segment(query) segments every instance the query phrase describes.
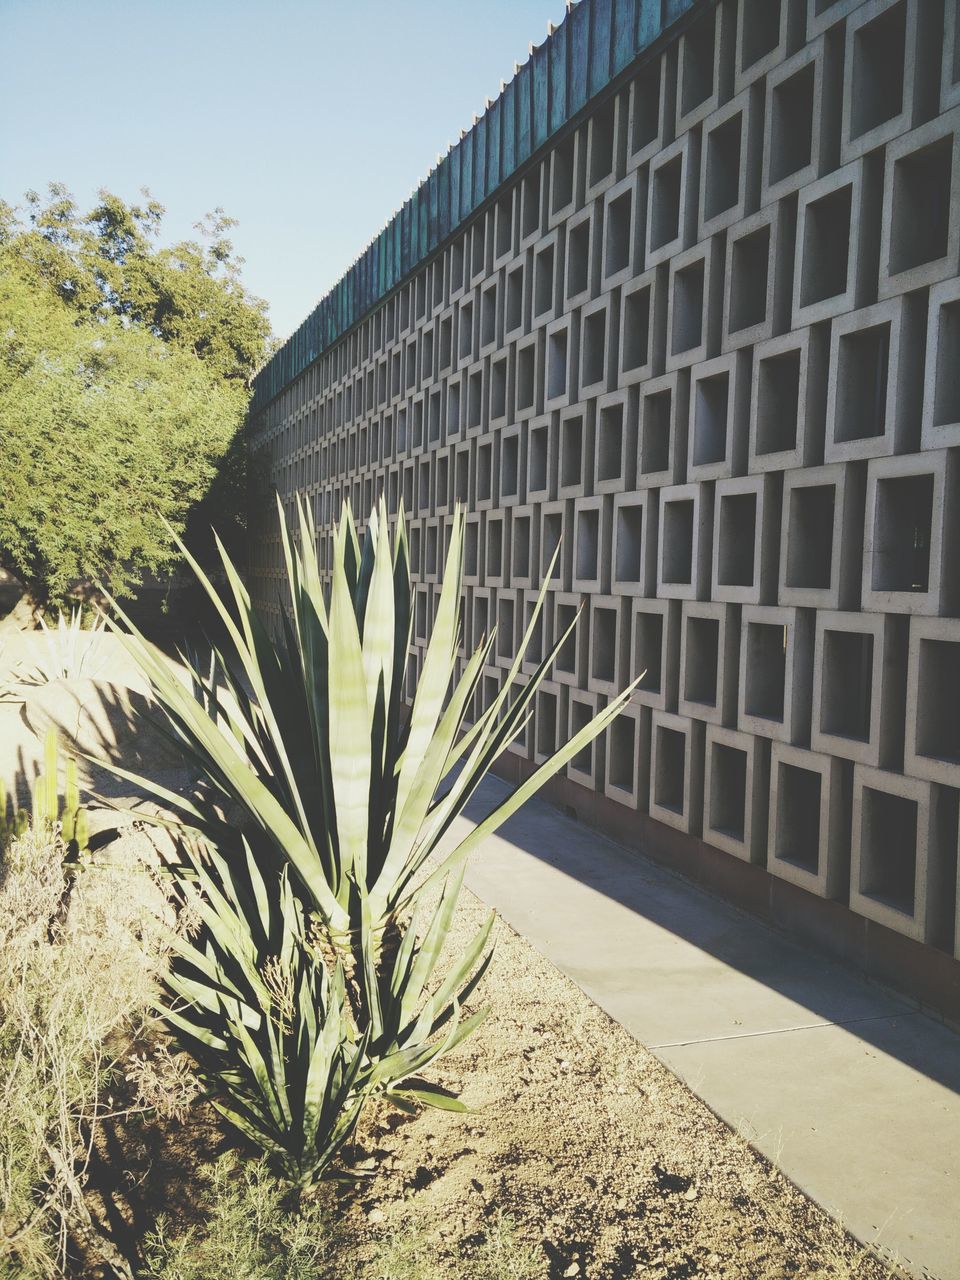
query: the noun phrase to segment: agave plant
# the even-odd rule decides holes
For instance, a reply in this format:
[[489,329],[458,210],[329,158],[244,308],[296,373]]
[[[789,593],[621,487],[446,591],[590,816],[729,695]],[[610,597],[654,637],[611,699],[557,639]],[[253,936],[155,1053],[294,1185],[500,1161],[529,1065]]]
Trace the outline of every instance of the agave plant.
[[[492,764],[531,716],[535,692],[570,632],[564,633],[528,682],[516,679],[544,601],[546,584],[502,689],[469,728],[465,721],[495,636],[484,639],[456,679],[463,564],[463,516],[455,511],[437,614],[411,706],[405,703],[403,687],[411,635],[411,581],[403,512],[392,540],[384,502],[368,519],[362,545],[349,506],[334,529],[330,592],[323,591],[313,519],[301,504],[296,540],[280,520],[290,602],[279,639],[272,638],[226,552],[220,547],[227,589],[224,599],[181,545],[222,621],[224,637],[206,670],[183,654],[190,687],[118,610],[124,642],[149,678],[164,717],[163,730],[203,781],[197,793],[184,797],[120,769],[113,770],[149,790],[201,844],[186,873],[200,881],[203,900],[231,903],[229,925],[212,908],[205,917],[204,947],[225,934],[242,938],[251,972],[261,972],[271,955],[262,922],[247,918],[262,907],[257,884],[269,899],[279,884],[297,907],[289,933],[327,969],[329,986],[310,986],[326,1016],[350,1021],[355,1068],[347,1113],[368,1090],[383,1089],[396,1099],[455,1106],[455,1101],[419,1074],[475,1028],[484,1011],[461,1020],[459,1011],[485,971],[492,915],[440,981],[438,967],[470,853],[619,713],[632,692],[626,689],[451,850],[441,853],[442,842]],[[212,970],[197,965],[190,997],[207,1018],[238,1021],[237,1005],[212,997]],[[271,1041],[269,1058],[303,1074],[309,1054]],[[255,1024],[266,1037],[269,1016],[247,996],[237,1027]],[[244,1054],[245,1071],[264,1074],[239,1029],[230,1052]],[[224,1061],[214,1074],[228,1097],[237,1086]],[[226,1044],[225,1031],[207,1031]]]

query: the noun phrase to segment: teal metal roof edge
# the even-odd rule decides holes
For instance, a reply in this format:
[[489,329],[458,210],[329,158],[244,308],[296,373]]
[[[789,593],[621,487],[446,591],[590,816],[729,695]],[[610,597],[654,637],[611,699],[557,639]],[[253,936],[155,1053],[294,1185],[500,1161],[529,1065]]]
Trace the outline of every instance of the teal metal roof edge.
[[633,61],[696,4],[699,0],[579,0],[542,44],[536,47],[499,95],[438,164],[327,295],[254,377],[251,412],[264,407],[431,255],[505,182]]

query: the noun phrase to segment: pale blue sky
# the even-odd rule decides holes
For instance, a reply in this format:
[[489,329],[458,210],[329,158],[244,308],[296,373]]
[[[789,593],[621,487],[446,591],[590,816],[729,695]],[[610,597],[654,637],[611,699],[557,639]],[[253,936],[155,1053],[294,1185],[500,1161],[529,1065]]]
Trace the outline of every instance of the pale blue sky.
[[284,338],[300,323],[453,141],[528,55],[528,44],[543,41],[548,20],[560,23],[565,0],[410,0],[407,4],[376,0],[0,0],[0,197],[19,204],[24,191],[62,180],[85,207],[102,185],[131,201],[145,184],[167,208],[166,239],[190,236],[192,224],[218,204],[241,221],[232,238],[245,259],[244,277],[251,290],[268,300],[275,333]]

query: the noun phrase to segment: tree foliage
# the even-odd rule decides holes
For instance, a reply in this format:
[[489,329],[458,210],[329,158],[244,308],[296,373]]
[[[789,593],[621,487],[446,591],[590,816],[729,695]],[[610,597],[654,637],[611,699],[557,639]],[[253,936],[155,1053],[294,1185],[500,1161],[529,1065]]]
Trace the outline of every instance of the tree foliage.
[[233,500],[236,509],[215,512],[217,525],[229,526],[239,507],[236,441],[247,409],[250,377],[268,351],[269,331],[263,304],[246,294],[226,231],[232,223],[219,211],[202,226],[206,240],[161,248],[157,242],[164,209],[154,201],[129,206],[106,191],[89,214],[81,216],[67,191],[54,185],[46,202],[29,193],[25,222],[8,205],[0,208],[0,565],[19,577],[37,602],[62,598],[79,584],[101,579],[118,595],[130,595],[147,574],[163,574],[176,560],[166,523],[182,531],[222,470],[230,479],[216,488],[218,505]]

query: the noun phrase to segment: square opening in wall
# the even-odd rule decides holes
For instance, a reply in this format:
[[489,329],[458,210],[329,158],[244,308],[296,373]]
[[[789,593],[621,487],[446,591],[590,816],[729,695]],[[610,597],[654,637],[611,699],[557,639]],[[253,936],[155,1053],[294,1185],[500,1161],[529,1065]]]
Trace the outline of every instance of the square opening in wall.
[[461,305],[459,315],[459,356],[461,360],[468,359],[471,355],[473,347],[473,301]]
[[786,666],[787,629],[783,624],[749,622],[747,626],[746,645],[744,708],[747,715],[780,723],[784,721]]
[[725,371],[709,377],[700,378],[695,385],[693,461],[696,466],[722,463],[727,457],[727,447],[729,400],[729,373]]
[[674,310],[671,340],[671,351],[674,356],[680,355],[701,345],[703,334],[703,316],[705,277],[705,263],[702,258],[676,272],[674,279]]
[[493,493],[493,447],[491,443],[484,443],[478,447],[476,457],[476,497],[478,501],[482,502],[491,500]]
[[681,44],[682,72],[681,114],[685,115],[694,110],[711,96],[714,90],[715,12],[711,7],[687,32]]
[[452,336],[453,324],[452,317],[447,317],[440,322],[439,363],[441,369],[447,369],[451,367],[452,361]]
[[496,257],[500,258],[508,254],[512,248],[513,230],[513,192],[511,191],[501,198],[496,207]]
[[715,741],[712,745],[709,818],[710,830],[742,843],[745,838],[745,827],[747,791],[747,754],[744,750]]
[[555,253],[554,246],[550,244],[536,254],[535,262],[533,313],[536,318],[551,311],[554,304],[554,271]]
[[563,532],[563,518],[561,512],[551,512],[543,514],[541,530],[541,567],[544,577],[553,561],[553,568],[550,581],[558,581],[561,575],[561,556],[556,554],[560,546]]
[[467,415],[466,424],[469,429],[475,429],[480,427],[482,423],[482,389],[483,385],[482,378],[482,370],[477,370],[468,375],[467,394]]
[[454,435],[460,432],[461,409],[461,391],[459,383],[449,383],[447,391],[447,435]]
[[643,612],[634,614],[634,635],[633,639],[634,657],[633,671],[635,675],[640,675],[638,690],[653,695],[661,695],[663,678],[663,645],[664,617],[660,612]]
[[624,454],[623,445],[624,407],[622,401],[600,406],[597,417],[597,430],[598,436],[596,453],[597,479],[602,482],[622,479]]
[[[575,625],[561,646],[556,659],[556,670],[566,675],[577,675],[577,629]],[[578,609],[574,604],[558,603],[556,613],[556,641],[560,639],[576,620]]]
[[780,761],[777,787],[778,801],[774,855],[777,860],[789,863],[815,875],[818,871],[820,858],[820,815],[822,778],[819,772]]
[[482,216],[474,226],[472,234],[472,275],[477,276],[484,272],[486,261],[486,220]]
[[630,266],[632,243],[631,235],[632,225],[632,192],[628,190],[607,205],[605,273],[608,277]]
[[780,38],[781,0],[743,0],[741,11],[742,22],[740,71],[745,71],[766,55],[776,49]]
[[549,441],[549,424],[545,423],[531,429],[528,438],[528,478],[530,491],[540,493],[546,491],[548,479]]
[[864,786],[862,796],[860,863],[860,892],[865,896],[872,898],[908,915],[914,913],[918,826],[918,804],[910,799]]
[[869,633],[825,630],[823,634],[822,667],[821,675],[822,687],[820,721],[821,732],[859,742],[869,742],[871,728],[874,636]]
[[584,315],[582,323],[583,365],[583,382],[587,387],[604,382],[606,354],[606,330],[607,312],[605,308]]
[[583,220],[568,230],[567,251],[566,294],[568,298],[585,292],[589,286],[590,244],[590,220]]
[[616,533],[616,577],[619,582],[642,582],[642,564],[643,504],[637,503],[632,505],[624,504],[616,509],[617,528]]
[[523,267],[522,264],[507,274],[506,283],[505,330],[512,331],[521,327],[523,317],[522,301],[523,297]]
[[544,757],[551,755],[556,751],[558,744],[557,733],[558,699],[555,693],[541,688],[537,694],[536,733],[536,753]]
[[948,253],[953,157],[953,138],[952,134],[897,160],[894,166],[889,264],[890,273],[896,274],[942,258]]
[[483,292],[481,302],[481,331],[480,340],[481,346],[487,346],[495,342],[497,337],[497,287],[495,283]]
[[684,808],[686,738],[682,732],[657,724],[655,731],[657,736],[655,777],[654,782],[654,801],[657,806],[682,815]]
[[646,396],[642,404],[642,432],[639,459],[641,473],[648,475],[667,471],[670,465],[670,449],[671,441],[673,392],[668,388]]
[[575,135],[571,135],[554,149],[552,160],[552,174],[551,211],[554,215],[573,201],[575,146]]
[[599,536],[600,515],[599,510],[589,508],[579,511],[576,526],[576,577],[582,581],[592,581],[599,578],[600,570],[599,551],[600,553]]
[[542,609],[538,612],[535,620],[533,619],[534,601],[529,600],[525,602],[524,617],[524,632],[533,624],[525,654],[525,660],[536,665],[542,662],[545,655],[544,644],[544,613]]
[[610,100],[595,112],[590,120],[589,131],[590,169],[588,182],[590,186],[594,186],[612,173],[614,164],[615,110],[615,100]]
[[513,598],[508,596],[503,596],[498,599],[497,608],[497,632],[496,649],[497,657],[503,660],[512,661],[515,655],[516,644],[514,635],[515,615],[515,602]]
[[652,250],[657,250],[677,239],[680,233],[680,221],[683,168],[683,156],[679,154],[655,169],[652,176],[651,218],[650,245]]
[[531,516],[516,516],[512,523],[512,572],[515,578],[526,579],[531,576]]
[[841,335],[839,342],[837,380],[837,408],[833,436],[839,443],[883,435],[886,423],[887,380],[890,355],[890,324],[886,323],[867,329]]
[[575,415],[562,418],[560,426],[560,484],[562,488],[582,487],[584,482],[584,421],[582,415]]
[[741,172],[741,143],[744,113],[740,112],[708,133],[706,141],[707,153],[705,178],[704,209],[705,219],[710,220],[736,206],[739,199]]
[[794,450],[797,446],[801,369],[801,350],[799,349],[760,359],[758,373],[756,420],[756,454],[761,455]]
[[767,301],[770,237],[769,225],[734,241],[732,250],[731,293],[729,328],[732,334],[762,323],[767,317]]
[[[571,699],[570,708],[570,734],[573,738],[586,727],[592,717],[593,713],[591,706],[585,703]],[[591,741],[574,756],[570,763],[569,768],[583,775],[592,777],[594,769],[594,752],[595,742]]]
[[904,76],[904,52],[906,45],[906,0],[902,1],[853,31],[853,43],[850,136],[853,140],[899,114],[903,108]]
[[663,526],[661,531],[662,577],[664,583],[678,585],[692,583],[695,504],[693,499],[668,500],[663,506]]
[[608,777],[610,786],[620,791],[633,792],[635,786],[637,766],[637,723],[634,717],[626,715],[619,715],[608,731]]
[[548,398],[555,399],[564,396],[567,390],[568,376],[568,329],[561,328],[550,334],[548,341]]
[[934,481],[932,473],[909,476],[881,478],[877,480],[875,525],[874,530],[872,587],[874,591],[925,592],[929,590],[929,573]]
[[522,182],[521,212],[521,235],[525,239],[536,233],[540,225],[541,209],[541,167],[537,166]]
[[455,500],[466,505],[469,499],[470,456],[465,450],[456,454],[455,471]]
[[464,275],[464,237],[460,236],[453,244],[450,251],[450,286],[452,294],[462,287]]
[[438,569],[438,529],[433,525],[428,525],[425,531],[425,571],[427,575],[436,576]]
[[947,641],[921,637],[919,642],[916,735],[916,749],[918,754],[940,760],[960,764],[960,641]]
[[604,607],[594,607],[592,611],[593,624],[591,642],[592,668],[591,675],[598,681],[613,683],[617,675],[618,611],[614,608]]
[[780,182],[809,165],[812,160],[815,95],[815,64],[811,62],[775,86],[771,94],[770,183]]
[[756,528],[758,499],[755,493],[725,494],[720,497],[719,530],[719,548],[717,574],[718,583],[723,586],[753,586],[755,582],[757,545]]
[[852,197],[852,187],[848,185],[809,203],[805,213],[800,300],[804,307],[844,293],[847,287]]
[[535,404],[536,382],[535,378],[536,356],[536,349],[534,344],[519,348],[517,355],[517,408],[522,411],[533,408]]
[[683,700],[712,708],[717,706],[719,657],[720,619],[691,616],[686,619],[685,654],[683,681]]
[[519,435],[502,436],[500,464],[500,489],[501,497],[514,497],[518,494],[519,482]]
[[490,417],[494,420],[505,417],[507,412],[507,356],[500,359],[492,361],[490,365]]
[[940,309],[937,320],[937,355],[933,415],[933,426],[941,426],[960,422],[960,300],[943,305]]
[[503,558],[503,520],[497,519],[488,519],[485,564],[485,571],[488,578],[498,578],[502,576]]
[[624,329],[623,340],[623,371],[628,372],[646,365],[649,360],[649,343],[651,296],[651,286],[647,285],[624,296],[623,320]]
[[786,574],[785,585],[789,588],[828,590],[832,584],[834,515],[836,499],[836,485],[797,485],[790,490],[789,501]]
[[663,58],[659,57],[643,68],[634,82],[631,152],[634,155],[653,143],[659,135],[660,119],[661,82]]

